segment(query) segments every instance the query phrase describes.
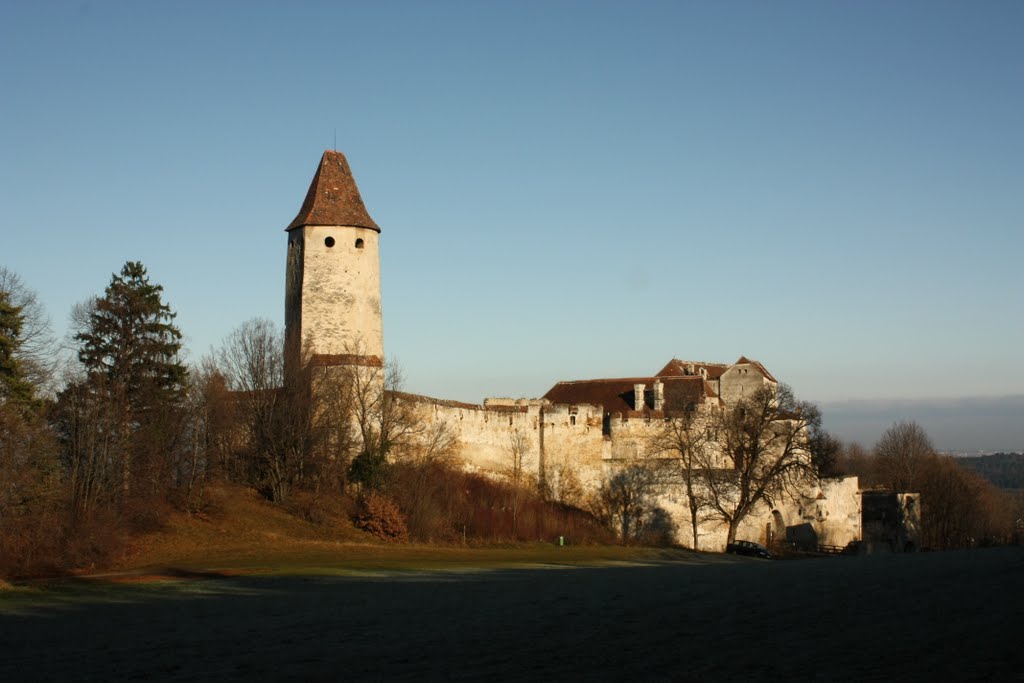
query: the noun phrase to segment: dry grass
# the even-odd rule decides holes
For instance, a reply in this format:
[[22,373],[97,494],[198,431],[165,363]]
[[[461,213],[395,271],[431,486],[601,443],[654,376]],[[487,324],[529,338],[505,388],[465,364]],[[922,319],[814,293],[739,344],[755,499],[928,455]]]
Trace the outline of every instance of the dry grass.
[[313,574],[383,570],[439,569],[465,567],[493,568],[545,564],[600,564],[673,558],[691,554],[681,551],[590,545],[560,547],[553,543],[472,546],[383,543],[354,528],[347,519],[335,517],[316,525],[262,499],[251,489],[227,486],[211,491],[211,512],[198,515],[172,514],[161,529],[135,538],[129,545],[127,553],[109,568],[109,573],[160,576],[179,576],[183,571],[236,573]]

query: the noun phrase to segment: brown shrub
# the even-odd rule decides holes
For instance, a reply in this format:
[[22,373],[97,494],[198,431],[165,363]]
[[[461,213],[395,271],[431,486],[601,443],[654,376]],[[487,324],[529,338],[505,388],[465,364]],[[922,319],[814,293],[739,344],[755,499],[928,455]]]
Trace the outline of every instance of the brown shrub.
[[369,492],[360,499],[359,508],[354,521],[356,527],[361,529],[382,540],[390,542],[408,542],[409,535],[405,520],[396,504],[389,499],[374,492]]
[[90,570],[104,566],[125,549],[126,524],[111,513],[100,512],[85,521],[71,523],[64,511],[50,510],[19,517],[14,524],[0,525],[0,576],[7,578],[19,578],[62,575],[77,570]]
[[522,487],[517,493],[509,482],[466,472],[447,462],[404,463],[393,465],[389,478],[388,493],[404,514],[412,538],[427,542],[434,541],[449,542],[461,540],[480,542],[536,541],[557,542],[560,536],[573,543],[610,542],[611,536],[590,514],[568,505],[545,501],[535,489]]

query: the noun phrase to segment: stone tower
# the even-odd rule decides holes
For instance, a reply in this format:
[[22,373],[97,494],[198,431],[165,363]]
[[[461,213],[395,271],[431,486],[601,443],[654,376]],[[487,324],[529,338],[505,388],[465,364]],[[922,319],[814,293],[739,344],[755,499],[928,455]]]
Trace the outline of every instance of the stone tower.
[[384,356],[380,281],[379,228],[368,214],[344,155],[336,151],[325,151],[300,211],[288,227],[285,318],[287,358],[293,362],[301,351],[304,361],[323,366],[352,365],[381,366]]

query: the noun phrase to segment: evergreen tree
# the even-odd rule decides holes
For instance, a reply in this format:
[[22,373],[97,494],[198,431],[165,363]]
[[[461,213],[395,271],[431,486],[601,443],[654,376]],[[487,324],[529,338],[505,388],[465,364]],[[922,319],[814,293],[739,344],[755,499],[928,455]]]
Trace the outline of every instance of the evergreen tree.
[[86,513],[104,499],[124,501],[130,495],[138,500],[165,495],[175,479],[183,438],[184,399],[187,370],[180,361],[181,333],[173,323],[176,314],[161,300],[162,286],[150,283],[145,267],[139,262],[126,262],[119,275],[114,275],[103,296],[92,301],[80,332],[75,337],[81,344],[78,355],[86,374],[83,382],[68,387],[58,398],[58,426],[75,481],[75,500],[80,511]]
[[173,323],[176,314],[161,300],[162,286],[150,283],[145,267],[139,262],[125,262],[119,275],[114,275],[103,296],[95,300],[89,315],[88,327],[75,336],[82,344],[78,356],[90,377],[101,375],[108,387],[122,395],[131,413],[137,418],[146,411],[182,401],[187,370],[180,361],[181,333]]
[[28,405],[34,403],[34,387],[26,378],[17,355],[21,342],[21,336],[24,320],[22,308],[14,304],[9,292],[0,291],[0,402],[10,401],[17,404]]

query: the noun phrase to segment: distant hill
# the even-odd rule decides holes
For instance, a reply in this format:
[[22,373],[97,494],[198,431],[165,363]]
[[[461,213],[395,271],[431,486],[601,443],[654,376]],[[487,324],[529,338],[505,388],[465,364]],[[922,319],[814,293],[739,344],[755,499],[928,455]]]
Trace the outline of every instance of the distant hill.
[[986,456],[958,458],[958,462],[1001,488],[1008,489],[1024,489],[1024,453],[998,453]]

